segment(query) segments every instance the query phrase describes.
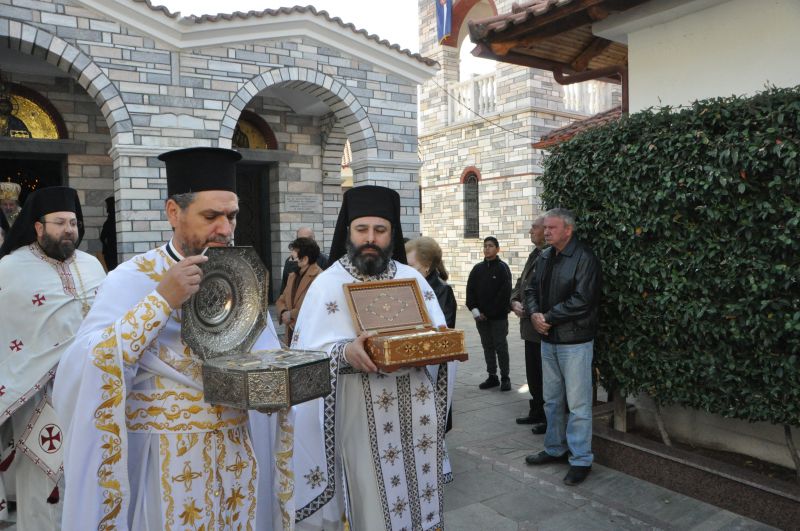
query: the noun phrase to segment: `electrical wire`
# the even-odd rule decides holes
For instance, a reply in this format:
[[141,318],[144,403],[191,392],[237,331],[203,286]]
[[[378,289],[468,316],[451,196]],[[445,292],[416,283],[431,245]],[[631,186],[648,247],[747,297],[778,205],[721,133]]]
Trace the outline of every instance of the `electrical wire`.
[[529,135],[522,135],[512,130],[501,125],[494,121],[487,118],[476,111],[462,101],[461,98],[455,96],[446,88],[439,84],[436,79],[432,79],[433,83],[448,95],[448,97],[452,99],[479,118],[484,122],[494,126],[518,138],[533,141]]

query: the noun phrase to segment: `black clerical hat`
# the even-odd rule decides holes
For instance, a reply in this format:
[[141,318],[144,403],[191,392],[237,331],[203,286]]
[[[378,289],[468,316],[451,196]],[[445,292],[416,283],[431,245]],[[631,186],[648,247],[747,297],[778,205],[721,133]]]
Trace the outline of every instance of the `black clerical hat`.
[[344,193],[342,203],[334,233],[330,252],[329,263],[333,263],[346,254],[346,244],[350,223],[355,219],[363,217],[379,217],[387,220],[391,223],[394,248],[392,258],[404,264],[407,263],[406,259],[400,215],[400,196],[395,190],[385,187],[370,185],[364,185],[352,188]]
[[170,151],[162,154],[157,158],[165,163],[167,174],[168,197],[178,194],[191,193],[211,190],[236,192],[236,162],[242,158],[240,153],[229,149],[206,147],[197,147]]
[[0,250],[0,258],[23,246],[33,243],[37,238],[34,224],[46,215],[55,212],[71,212],[75,213],[79,226],[79,245],[84,235],[83,219],[81,207],[77,192],[73,188],[61,186],[41,188],[31,193],[26,200],[14,224],[7,235]]

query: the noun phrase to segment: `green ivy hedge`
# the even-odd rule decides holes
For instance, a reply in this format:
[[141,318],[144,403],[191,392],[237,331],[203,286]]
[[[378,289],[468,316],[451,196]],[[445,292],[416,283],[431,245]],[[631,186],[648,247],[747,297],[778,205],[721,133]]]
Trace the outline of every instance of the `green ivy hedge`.
[[547,207],[561,206],[573,209],[578,219],[577,235],[592,246],[603,264],[604,282],[600,330],[594,350],[603,383],[629,394],[648,392],[662,405],[677,404],[736,418],[799,426],[800,422],[800,174],[798,163],[800,144],[800,87],[789,89],[769,89],[751,98],[730,97],[699,101],[690,107],[650,109],[583,133],[553,149],[545,161],[544,200]]

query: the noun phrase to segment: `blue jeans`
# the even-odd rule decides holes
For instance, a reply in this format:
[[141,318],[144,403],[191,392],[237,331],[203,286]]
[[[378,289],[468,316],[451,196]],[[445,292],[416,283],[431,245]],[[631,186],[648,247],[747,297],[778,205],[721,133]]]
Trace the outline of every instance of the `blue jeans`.
[[[560,456],[570,451],[569,463],[574,466],[591,466],[593,459],[591,448],[592,426],[592,371],[593,341],[579,344],[553,344],[542,341],[541,350],[543,381],[544,408],[547,420],[547,429],[544,440],[546,452],[553,456]],[[568,408],[569,414],[565,420],[565,412]]]

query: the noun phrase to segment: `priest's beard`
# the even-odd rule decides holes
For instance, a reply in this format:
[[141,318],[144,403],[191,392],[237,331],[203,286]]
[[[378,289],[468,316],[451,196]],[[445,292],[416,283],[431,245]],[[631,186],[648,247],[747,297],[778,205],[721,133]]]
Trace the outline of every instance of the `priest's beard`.
[[[389,244],[386,248],[382,248],[376,245],[369,243],[356,247],[348,237],[346,243],[346,247],[348,255],[355,268],[362,274],[368,276],[375,276],[383,273],[386,269],[393,253],[393,242]],[[362,251],[369,249],[375,250],[378,254],[366,254]]]
[[47,256],[58,261],[64,261],[71,257],[75,252],[77,241],[77,236],[65,236],[60,239],[54,238],[45,232],[38,241],[39,245]]

